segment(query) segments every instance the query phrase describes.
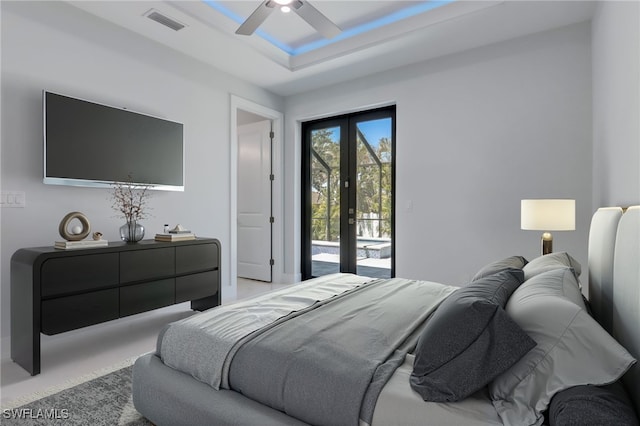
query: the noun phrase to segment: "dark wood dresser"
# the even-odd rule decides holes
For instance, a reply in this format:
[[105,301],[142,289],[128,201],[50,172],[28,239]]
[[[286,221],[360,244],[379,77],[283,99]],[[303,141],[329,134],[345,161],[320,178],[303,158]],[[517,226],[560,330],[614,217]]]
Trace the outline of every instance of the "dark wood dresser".
[[135,243],[114,242],[105,247],[62,250],[51,247],[24,248],[15,252],[11,260],[11,358],[32,375],[40,374],[40,333],[52,335],[175,304],[190,301],[193,310],[204,310],[220,305],[220,242],[216,239],[198,238],[190,241],[164,242],[145,240]]

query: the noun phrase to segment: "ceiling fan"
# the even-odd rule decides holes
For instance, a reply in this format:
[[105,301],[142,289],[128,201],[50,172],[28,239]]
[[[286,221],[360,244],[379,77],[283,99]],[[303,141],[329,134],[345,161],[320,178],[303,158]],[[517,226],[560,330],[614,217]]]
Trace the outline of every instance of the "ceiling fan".
[[341,33],[341,29],[307,1],[297,0],[265,0],[245,21],[236,31],[236,34],[245,35],[251,35],[266,19],[276,8],[280,8],[285,13],[292,10],[326,38],[332,38]]

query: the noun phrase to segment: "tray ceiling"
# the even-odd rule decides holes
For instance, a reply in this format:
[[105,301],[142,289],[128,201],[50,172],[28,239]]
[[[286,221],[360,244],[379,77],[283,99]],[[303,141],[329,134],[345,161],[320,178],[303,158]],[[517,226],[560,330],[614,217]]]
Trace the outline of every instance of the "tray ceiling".
[[[69,3],[92,14],[147,37],[280,95],[285,96],[309,90],[476,47],[540,31],[589,20],[593,12],[594,1],[520,1],[516,0],[432,1],[378,1],[356,0],[346,1],[312,0],[311,4],[344,31],[336,37],[326,40],[298,15],[274,10],[254,34],[247,36],[234,34],[238,27],[262,2],[258,0],[223,1],[213,0],[185,0],[181,1],[73,1]],[[168,27],[165,18],[183,27],[177,30]],[[151,13],[157,19],[149,19]]]

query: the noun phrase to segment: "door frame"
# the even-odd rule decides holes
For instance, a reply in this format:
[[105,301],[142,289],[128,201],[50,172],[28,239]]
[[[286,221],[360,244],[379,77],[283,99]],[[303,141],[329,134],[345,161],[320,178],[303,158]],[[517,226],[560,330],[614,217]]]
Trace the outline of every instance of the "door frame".
[[[348,141],[356,138],[356,128],[354,124],[358,118],[365,118],[361,121],[388,116],[392,118],[392,155],[391,166],[392,170],[391,189],[392,193],[391,200],[392,207],[391,214],[391,266],[390,271],[391,277],[395,277],[396,235],[395,236],[396,190],[396,104],[388,105],[303,121],[300,122],[300,144],[301,148],[300,165],[300,215],[301,227],[300,250],[300,271],[303,280],[312,278],[311,227],[311,223],[306,211],[311,206],[311,190],[310,183],[305,175],[310,166],[311,144],[304,143],[308,132],[318,124],[324,127],[336,126],[341,128],[340,182],[344,182],[350,173],[350,180],[355,180],[356,170],[350,169],[353,165],[349,158],[355,159],[357,147]],[[356,193],[341,185],[340,222],[340,235],[346,236],[345,241],[355,249],[356,241],[356,228],[347,224],[348,216],[348,205],[356,206]],[[357,272],[357,260],[350,257],[355,254],[341,248],[340,253],[340,270],[347,269]]]
[[280,112],[232,94],[230,98],[230,212],[229,221],[230,225],[229,244],[230,257],[228,294],[225,298],[230,297],[235,298],[237,294],[237,260],[238,256],[237,231],[238,151],[237,117],[239,109],[262,116],[271,121],[274,133],[272,155],[272,168],[274,176],[273,187],[272,210],[275,220],[272,226],[272,256],[274,263],[272,270],[272,282],[281,282],[282,278],[284,261],[283,240],[283,186],[284,182],[282,165],[284,133],[284,114]]

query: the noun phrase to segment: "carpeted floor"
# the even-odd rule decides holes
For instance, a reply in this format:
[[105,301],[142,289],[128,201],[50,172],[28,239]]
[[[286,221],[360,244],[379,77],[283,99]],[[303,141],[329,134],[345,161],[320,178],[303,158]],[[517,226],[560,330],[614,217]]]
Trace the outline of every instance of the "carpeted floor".
[[93,425],[108,425],[139,426],[151,424],[134,409],[131,396],[132,365],[124,367],[68,388],[21,405],[7,408],[3,407],[0,417],[0,424],[25,426],[38,425],[76,425],[80,426]]

